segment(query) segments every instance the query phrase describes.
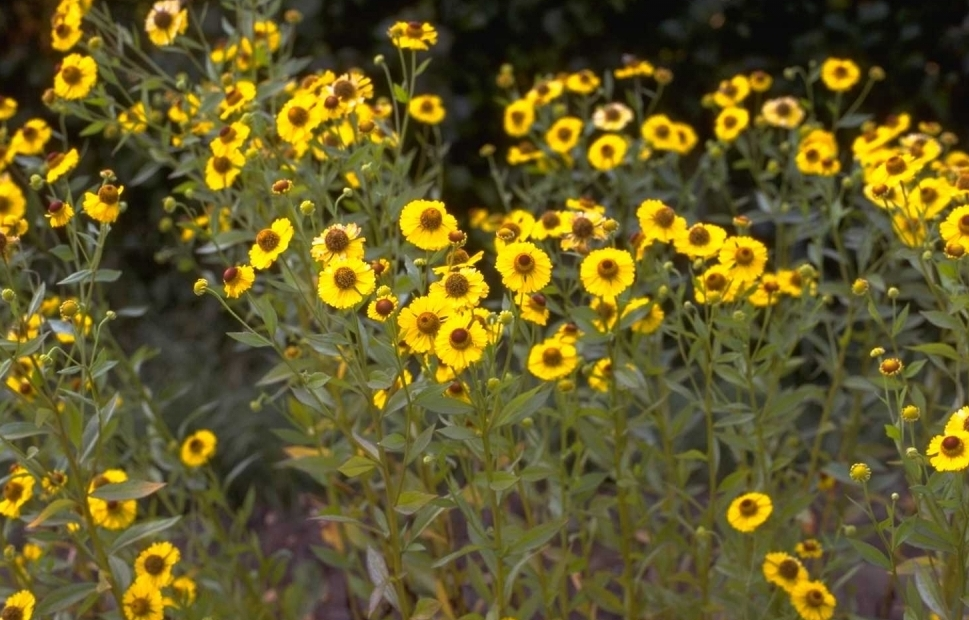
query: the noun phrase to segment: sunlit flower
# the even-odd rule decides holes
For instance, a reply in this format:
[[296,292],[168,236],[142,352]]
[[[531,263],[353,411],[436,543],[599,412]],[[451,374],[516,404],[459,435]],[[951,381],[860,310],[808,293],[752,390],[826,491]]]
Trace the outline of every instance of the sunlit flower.
[[135,580],[125,592],[122,599],[124,613],[126,620],[164,620],[164,607],[162,593],[150,580],[143,577]]
[[558,153],[564,154],[569,152],[578,142],[581,135],[583,124],[582,120],[577,117],[571,116],[566,116],[557,120],[549,129],[545,135],[545,139],[550,149]]
[[589,294],[601,297],[615,297],[631,286],[635,278],[635,263],[632,256],[626,251],[613,248],[603,248],[590,252],[583,260],[580,267],[580,277],[584,288]]
[[860,70],[856,64],[850,60],[834,58],[828,58],[823,63],[821,69],[821,80],[829,90],[837,92],[846,91],[850,89],[859,81],[860,75]]
[[746,129],[749,123],[749,113],[745,108],[733,106],[729,106],[721,110],[716,119],[715,126],[715,133],[718,139],[724,142],[731,142],[735,140],[744,129]]
[[319,277],[318,292],[320,299],[325,303],[337,309],[345,309],[353,307],[360,302],[376,288],[376,277],[369,263],[357,258],[334,259],[328,263]]
[[713,99],[716,104],[722,108],[737,106],[750,94],[750,87],[748,79],[746,76],[738,74],[728,80],[721,81],[717,89],[713,95]]
[[76,100],[86,97],[97,81],[97,64],[92,57],[74,53],[67,56],[62,60],[54,79],[54,91],[57,97],[69,100]]
[[483,326],[472,318],[470,313],[453,314],[443,325],[436,336],[434,344],[434,352],[443,363],[450,367],[456,372],[461,372],[469,366],[482,358],[484,349],[488,343],[488,336]]
[[579,359],[575,347],[558,339],[552,338],[532,347],[528,356],[527,367],[532,374],[540,379],[547,381],[554,381],[565,377],[572,373],[578,365]]
[[276,127],[278,135],[288,143],[296,145],[306,144],[313,136],[313,132],[323,120],[322,108],[313,96],[308,94],[294,96],[281,108],[276,118]]
[[354,223],[347,224],[333,224],[322,231],[320,235],[313,239],[310,252],[315,261],[326,263],[335,258],[352,258],[363,259],[365,251],[364,246],[365,238],[361,236],[362,231],[358,225]]
[[429,47],[437,43],[437,31],[430,23],[412,21],[410,22],[397,22],[390,27],[387,34],[395,46],[401,49],[422,50],[428,50]]
[[183,464],[189,468],[196,468],[206,464],[216,452],[217,438],[214,433],[206,429],[201,429],[188,436],[183,442],[180,451],[180,458]]
[[436,125],[441,123],[445,119],[446,111],[440,96],[427,94],[415,96],[408,104],[408,110],[411,116],[418,122],[430,125]]
[[773,505],[769,496],[761,493],[752,492],[741,495],[733,500],[727,509],[727,519],[730,525],[738,531],[745,533],[753,532],[764,523],[773,511]]
[[678,235],[684,234],[688,228],[685,218],[678,216],[673,209],[661,201],[653,199],[647,199],[642,202],[637,209],[636,214],[641,227],[644,240],[648,242],[657,241],[665,243],[672,243]]
[[750,237],[741,237],[735,236],[726,239],[719,251],[719,261],[725,267],[731,270],[732,277],[748,284],[754,281],[764,272],[768,256],[767,247],[759,241]]
[[369,303],[367,309],[367,316],[375,321],[384,322],[395,312],[398,306],[398,298],[392,294],[383,294],[378,290],[378,296]]
[[802,580],[790,592],[791,602],[803,620],[829,620],[833,615],[836,604],[836,600],[823,583],[819,581]]
[[636,77],[652,77],[656,68],[648,61],[639,59],[631,54],[624,54],[622,58],[623,66],[614,70],[613,74],[616,79],[628,79]]
[[504,130],[510,137],[522,137],[527,135],[535,119],[535,115],[534,106],[532,102],[526,99],[519,99],[509,104],[504,111]]
[[181,8],[179,0],[160,0],[155,2],[146,19],[145,30],[152,42],[159,46],[172,45],[177,35],[184,33],[188,25],[188,17],[187,10]]
[[945,434],[935,436],[930,442],[926,452],[932,466],[939,471],[961,471],[969,467],[969,433],[964,430],[952,429],[952,431],[946,430]]
[[[629,327],[634,332],[647,335],[654,333],[660,328],[665,317],[665,313],[659,303],[651,301],[650,297],[637,297],[629,300],[623,309],[620,319],[623,325],[629,320],[633,320]],[[634,317],[639,316],[643,312],[642,308],[648,308],[642,318],[626,319],[631,316]]]
[[279,218],[274,221],[270,228],[260,230],[256,237],[256,241],[249,252],[250,262],[255,269],[268,269],[282,253],[287,249],[294,234],[292,223],[286,218]]
[[17,154],[28,155],[38,155],[42,153],[52,134],[52,128],[42,119],[34,118],[29,120],[15,132],[11,140],[10,149]]
[[208,188],[216,191],[228,188],[232,185],[246,163],[246,159],[242,152],[235,150],[223,155],[214,155],[208,159],[205,169],[205,182]]
[[692,258],[710,258],[718,254],[726,239],[727,233],[723,228],[712,224],[699,223],[678,234],[674,239],[674,246],[678,252]]
[[607,171],[617,167],[622,164],[628,148],[628,142],[624,137],[618,134],[608,133],[599,137],[589,146],[587,155],[590,165],[594,168],[601,171]]
[[595,127],[600,130],[616,132],[621,131],[632,121],[634,114],[632,110],[624,104],[619,102],[613,102],[597,108],[593,114],[592,120]]
[[641,134],[643,138],[653,149],[663,151],[679,151],[680,145],[678,137],[675,131],[674,123],[666,116],[661,114],[654,114],[646,119],[641,126]]
[[0,496],[0,515],[13,519],[20,517],[22,507],[33,497],[35,481],[32,475],[24,468],[18,465],[13,468],[7,481],[2,488],[2,496]]
[[444,321],[448,319],[453,311],[451,307],[444,298],[425,296],[415,298],[398,313],[398,325],[401,330],[401,337],[411,348],[416,353],[422,353],[433,351],[434,341]]
[[592,93],[598,88],[600,81],[597,75],[588,69],[586,69],[570,74],[565,81],[565,88],[571,92],[583,95],[587,95]]
[[79,155],[76,149],[73,148],[65,153],[59,152],[49,154],[46,159],[47,167],[46,179],[47,183],[53,183],[63,176],[72,172],[79,162]]
[[940,222],[939,229],[941,237],[948,243],[961,245],[964,249],[969,250],[969,205],[965,205],[956,208],[951,211],[944,221]]
[[496,261],[496,268],[502,276],[502,282],[507,289],[518,293],[531,293],[539,291],[551,281],[552,264],[548,254],[530,242],[515,242],[504,247],[498,254]]
[[3,607],[0,611],[0,617],[4,620],[31,620],[36,601],[34,596],[29,590],[20,590],[7,597]]
[[157,589],[165,588],[173,581],[172,568],[180,561],[180,551],[169,542],[159,542],[151,545],[139,554],[134,563],[134,568],[136,579],[143,579]]
[[99,188],[97,193],[87,192],[84,197],[83,207],[86,214],[96,221],[107,224],[113,223],[117,218],[120,213],[120,198],[125,186],[116,186],[112,184],[104,184]]
[[806,539],[798,543],[795,548],[796,554],[802,558],[809,559],[814,559],[821,558],[823,554],[823,546],[818,540],[812,538]]
[[783,552],[766,553],[762,568],[765,579],[769,582],[778,586],[789,593],[801,582],[809,578],[808,571],[799,560]]
[[534,293],[532,294],[520,294],[516,296],[516,303],[519,308],[521,319],[542,326],[546,325],[551,312],[547,306],[547,298],[540,293]]
[[457,230],[457,222],[453,215],[448,214],[443,203],[439,201],[423,200],[415,200],[408,203],[403,209],[400,215],[399,224],[406,240],[421,249],[428,250],[437,250],[447,247],[450,243],[449,234]]
[[481,300],[489,294],[489,287],[481,273],[473,267],[463,267],[449,271],[441,280],[431,284],[429,288],[429,296],[444,299],[455,311],[473,308],[479,304]]
[[244,106],[255,98],[257,91],[255,84],[253,82],[245,80],[234,81],[227,89],[224,98],[219,107],[220,115],[220,120],[226,120],[237,112],[241,111]]

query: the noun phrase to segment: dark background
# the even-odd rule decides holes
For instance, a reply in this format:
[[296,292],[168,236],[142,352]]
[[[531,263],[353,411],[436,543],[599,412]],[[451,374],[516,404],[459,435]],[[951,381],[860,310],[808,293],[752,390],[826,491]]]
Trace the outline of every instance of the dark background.
[[[533,0],[474,2],[463,0],[284,0],[281,7],[298,9],[305,17],[298,27],[297,55],[314,57],[312,68],[361,68],[373,77],[379,94],[388,94],[372,60],[380,52],[393,64],[396,55],[385,34],[395,20],[431,21],[441,36],[431,53],[435,60],[417,90],[442,95],[448,109],[443,136],[453,145],[448,157],[444,200],[456,211],[496,204],[479,150],[484,143],[508,144],[501,134],[501,95],[494,79],[502,63],[513,63],[520,90],[528,89],[536,75],[589,68],[600,74],[619,65],[623,53],[631,53],[673,70],[675,79],[659,109],[696,125],[702,139],[707,137],[710,114],[700,109],[700,98],[725,77],[762,68],[779,78],[784,67],[838,55],[856,60],[864,68],[881,65],[889,78],[877,86],[865,109],[880,114],[910,110],[918,120],[936,120],[965,140],[969,138],[969,86],[969,4],[966,0],[816,1],[740,0],[645,1]],[[267,363],[262,356],[225,340],[225,315],[212,300],[194,298],[190,286],[201,270],[190,259],[160,266],[156,253],[175,242],[173,234],[158,232],[162,198],[169,192],[166,179],[161,174],[141,187],[125,189],[130,211],[117,224],[109,264],[126,272],[122,281],[111,287],[115,307],[142,305],[150,309],[143,319],[120,319],[113,329],[129,347],[145,344],[159,348],[161,354],[147,366],[148,380],[193,386],[165,408],[173,429],[186,422],[194,428],[190,414],[210,402],[214,407],[204,420],[220,435],[220,461],[227,467],[261,451],[267,464],[280,460],[278,443],[265,441],[267,429],[286,426],[270,404],[256,416],[247,406],[257,393],[251,386]],[[38,114],[54,121],[39,100],[61,55],[49,48],[49,17],[56,3],[51,0],[0,0],[0,94],[17,98],[22,108],[10,127]],[[90,172],[110,166],[122,180],[141,168],[137,155],[109,156],[113,145],[92,139],[83,164]],[[152,2],[137,0],[95,0],[139,28]],[[272,484],[259,484],[262,493],[284,500],[294,488],[276,477]],[[262,465],[242,480],[273,477],[270,468]],[[218,16],[213,12],[204,27],[218,38]]]

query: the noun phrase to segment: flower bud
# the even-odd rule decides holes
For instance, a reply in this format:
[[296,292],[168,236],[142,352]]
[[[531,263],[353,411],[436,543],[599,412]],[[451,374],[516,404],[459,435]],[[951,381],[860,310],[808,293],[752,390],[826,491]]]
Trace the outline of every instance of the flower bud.
[[105,313],[105,316],[109,321],[113,321],[117,319],[117,315],[115,311],[109,310]]
[[886,78],[886,74],[883,68],[879,66],[875,65],[870,68],[868,72],[868,77],[873,81],[881,81]]
[[487,380],[486,386],[489,391],[493,391],[497,389],[501,386],[501,380],[495,377],[492,377]]
[[898,502],[900,497],[898,493],[897,492],[893,492],[890,497],[892,502],[894,503]]
[[209,284],[206,279],[200,277],[195,283],[193,287],[193,291],[196,296],[201,296],[205,293],[208,288]]
[[910,459],[917,459],[920,455],[917,449],[913,447],[906,448],[906,456]]
[[871,476],[871,469],[866,463],[856,463],[849,469],[849,475],[851,479],[857,482],[864,483],[870,480]]
[[869,285],[868,281],[862,278],[857,278],[853,283],[851,287],[852,293],[857,296],[863,296],[867,294],[869,290]]
[[507,310],[504,310],[498,313],[498,323],[505,326],[509,325],[513,322],[514,318],[513,313]]
[[558,390],[563,393],[567,393],[572,392],[575,388],[575,383],[568,379],[563,379],[558,382],[557,387]]
[[856,526],[848,524],[850,525],[844,525],[843,528],[844,535],[847,537],[854,537],[857,531]]
[[300,203],[299,208],[300,212],[305,216],[309,216],[313,214],[315,210],[315,204],[309,200],[305,200]]
[[619,228],[619,223],[615,219],[609,218],[604,221],[602,227],[605,232],[610,233],[617,231]]
[[887,295],[889,299],[894,300],[898,298],[899,294],[899,289],[893,286],[887,290]]
[[426,266],[427,262],[427,260],[423,258],[415,258],[414,261],[414,265],[419,268],[422,268]]
[[29,180],[29,184],[32,189],[36,190],[40,190],[44,185],[44,178],[37,174],[32,174]]
[[12,303],[17,297],[16,292],[9,288],[4,288],[0,294],[3,300],[8,303]]
[[170,196],[166,196],[163,201],[163,209],[166,213],[170,213],[174,212],[177,206],[177,203],[174,197]]
[[490,144],[484,144],[479,150],[479,155],[485,158],[493,156],[496,150],[494,145]]
[[60,316],[62,320],[67,321],[74,317],[77,313],[79,309],[77,301],[72,299],[67,299],[59,307]]
[[101,49],[104,44],[103,39],[99,36],[93,36],[88,39],[87,44],[91,51],[96,51]]
[[385,59],[383,55],[379,54],[375,56],[373,61],[375,65],[380,66],[384,64],[385,63]]
[[885,353],[885,349],[881,347],[875,347],[870,351],[869,356],[872,358],[876,358],[884,354]]
[[920,410],[917,406],[910,404],[902,408],[901,415],[902,419],[907,422],[912,423],[918,421],[920,417]]
[[289,9],[284,12],[283,18],[287,24],[294,25],[300,23],[303,19],[303,14],[299,10],[293,9]]

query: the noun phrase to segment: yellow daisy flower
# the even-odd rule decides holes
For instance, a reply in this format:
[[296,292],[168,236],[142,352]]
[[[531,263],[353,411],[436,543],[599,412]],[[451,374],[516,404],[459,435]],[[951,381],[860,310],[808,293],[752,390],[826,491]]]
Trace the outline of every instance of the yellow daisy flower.
[[75,100],[85,98],[97,82],[97,64],[92,57],[74,53],[67,56],[61,61],[60,67],[54,78],[54,91],[56,96],[68,100]]
[[153,6],[146,18],[145,30],[149,38],[155,45],[162,46],[172,45],[177,35],[182,34],[186,31],[188,24],[187,10],[181,8],[179,0],[158,0]]
[[375,321],[384,322],[395,312],[398,306],[398,298],[394,295],[389,293],[381,295],[378,289],[378,296],[368,304],[367,311],[367,316]]
[[178,607],[185,607],[191,605],[195,600],[197,596],[197,585],[190,577],[183,576],[175,579],[170,586],[174,592],[174,601]]
[[439,281],[432,283],[429,288],[429,296],[442,298],[455,310],[461,310],[476,307],[488,294],[490,289],[482,274],[472,267],[464,267],[449,272]]
[[9,175],[5,174],[0,175],[0,217],[10,217],[19,218],[23,217],[26,211],[26,198],[19,186],[13,182]]
[[504,247],[498,254],[496,261],[496,269],[502,276],[502,282],[505,287],[516,293],[531,293],[539,291],[551,281],[552,263],[549,255],[530,242],[515,242]]
[[321,300],[325,303],[337,309],[345,309],[353,307],[374,291],[376,284],[376,277],[370,264],[360,259],[351,258],[330,261],[319,276],[318,293]]
[[87,192],[85,195],[83,204],[84,212],[93,219],[99,222],[109,224],[115,222],[120,212],[120,198],[125,186],[117,186],[110,184],[104,184],[97,193]]
[[756,288],[751,292],[747,298],[750,303],[756,307],[764,308],[775,304],[779,301],[782,294],[781,284],[777,275],[770,273],[763,273],[756,282]]
[[212,457],[215,453],[217,444],[217,438],[214,433],[206,429],[201,429],[186,438],[182,444],[180,451],[180,459],[185,466],[191,468],[196,468],[206,464]]
[[953,434],[960,431],[969,432],[969,407],[964,406],[952,414],[951,415],[945,426],[944,433],[947,434]]
[[245,156],[240,151],[236,150],[227,153],[226,155],[214,155],[207,160],[205,171],[205,182],[208,188],[216,191],[230,187],[238,176],[246,162]]
[[749,283],[754,281],[764,273],[768,256],[767,247],[762,243],[750,237],[734,237],[727,238],[719,251],[719,262],[730,271],[733,278],[745,283]]
[[244,106],[255,98],[257,91],[255,84],[253,82],[245,80],[240,80],[233,83],[226,91],[224,100],[220,104],[219,108],[220,114],[220,119],[224,121],[237,112],[241,111]]
[[577,117],[571,116],[566,116],[557,120],[549,129],[545,135],[546,142],[551,150],[558,153],[566,154],[577,144],[580,137],[583,125],[582,120]]
[[539,241],[549,238],[557,238],[561,237],[569,232],[571,228],[572,215],[568,212],[555,210],[548,210],[537,219],[531,229],[530,234],[531,238]]
[[772,77],[764,71],[760,70],[755,70],[750,75],[748,79],[751,90],[755,92],[762,93],[770,89],[773,82]]
[[535,113],[533,103],[527,99],[519,99],[509,104],[504,111],[504,130],[510,137],[522,137],[527,135],[535,119]]
[[937,471],[961,471],[969,467],[969,431],[953,429],[952,433],[948,431],[942,435],[935,436],[930,442],[926,452],[930,459],[931,464]]
[[0,120],[7,120],[13,117],[16,113],[18,109],[18,103],[16,99],[0,95]]
[[603,248],[591,252],[584,258],[580,266],[580,276],[584,289],[591,295],[602,297],[615,297],[631,286],[635,278],[635,264],[632,256],[626,251],[613,248]]
[[53,183],[63,176],[73,171],[79,161],[79,155],[77,150],[73,148],[65,153],[56,152],[49,155],[46,160],[47,167],[46,180],[49,184]]
[[137,578],[125,592],[122,599],[123,609],[126,620],[164,620],[164,605],[161,590],[157,588],[148,580],[144,578]]
[[451,315],[452,309],[445,299],[435,297],[425,296],[416,298],[399,312],[398,319],[398,325],[401,330],[401,339],[416,353],[424,353],[433,351],[435,339],[442,325]]
[[19,518],[21,509],[33,496],[35,481],[26,469],[18,465],[14,467],[6,483],[4,484],[0,498],[0,515],[13,519]]
[[948,243],[960,245],[965,249],[969,251],[969,205],[965,205],[953,209],[946,218],[939,226],[939,232],[942,238]]
[[649,62],[638,58],[630,54],[624,54],[622,58],[623,66],[614,70],[613,74],[616,79],[630,79],[636,77],[653,77],[655,70],[654,66]]
[[250,289],[254,283],[255,277],[253,266],[248,265],[238,265],[227,268],[223,273],[224,292],[228,298],[237,298]]
[[795,548],[795,553],[800,557],[806,559],[815,559],[823,557],[823,546],[818,540],[811,538],[810,539],[806,539],[798,543]]
[[731,106],[721,110],[716,119],[715,126],[715,133],[717,138],[721,141],[727,143],[734,141],[749,125],[749,113],[746,109],[741,107]]
[[626,139],[618,134],[609,133],[603,135],[598,138],[589,146],[587,155],[590,165],[594,168],[601,171],[606,171],[611,170],[621,165],[628,149],[628,143]]
[[613,369],[612,360],[608,358],[602,358],[594,364],[589,373],[588,380],[590,388],[598,392],[604,393],[609,391],[613,380]]
[[29,155],[38,155],[43,153],[45,146],[52,136],[52,129],[44,120],[35,118],[29,120],[20,128],[15,133],[11,140],[10,147],[12,151],[18,154]]
[[695,279],[694,290],[694,296],[697,303],[702,304],[729,303],[735,300],[742,289],[742,282],[734,277],[730,270],[724,266],[719,264],[710,266],[704,273]]
[[641,127],[641,134],[643,138],[653,149],[663,151],[678,151],[681,147],[675,131],[674,123],[665,115],[660,114],[656,114],[647,118],[643,123]]
[[488,336],[483,326],[472,318],[471,313],[459,313],[451,316],[441,327],[435,338],[434,345],[434,352],[441,361],[458,373],[465,369],[482,358],[484,348],[488,343]]
[[428,50],[430,46],[437,44],[437,31],[430,23],[412,21],[410,22],[397,22],[389,28],[387,34],[395,46],[401,49],[422,50]]
[[306,144],[312,139],[314,130],[318,127],[323,120],[322,108],[317,103],[317,99],[311,94],[302,94],[294,97],[285,104],[277,115],[276,120],[277,132],[281,139],[291,144]]
[[34,595],[27,590],[21,590],[12,594],[5,600],[3,608],[0,611],[0,618],[14,620],[31,620],[36,602]]
[[783,552],[772,552],[766,554],[763,564],[762,569],[765,578],[768,582],[778,586],[789,593],[801,582],[807,580],[809,576],[807,570],[799,560]]
[[752,492],[741,495],[733,500],[727,509],[727,519],[730,525],[739,532],[747,533],[752,532],[762,525],[773,511],[773,505],[769,496],[761,493]]
[[593,124],[596,128],[604,131],[617,132],[622,131],[634,117],[634,113],[629,107],[622,103],[618,102],[611,102],[596,109],[592,118]]
[[802,580],[790,592],[791,601],[802,620],[829,620],[833,616],[836,605],[836,600],[823,583],[819,581]]
[[361,236],[361,228],[356,224],[350,223],[345,225],[341,224],[334,224],[323,230],[321,234],[313,239],[310,253],[314,260],[325,263],[334,258],[352,258],[363,259],[365,252],[364,246],[365,238]]
[[583,95],[587,95],[593,93],[599,87],[600,81],[597,75],[588,69],[586,69],[570,74],[565,81],[565,88],[571,92]]
[[256,240],[249,253],[250,262],[254,269],[268,269],[275,261],[288,247],[294,234],[292,223],[286,218],[280,218],[275,220],[269,228],[261,230],[256,236]]
[[532,374],[540,379],[547,381],[554,381],[565,377],[572,373],[578,365],[579,358],[575,347],[558,339],[552,338],[532,347],[528,356],[527,367]]
[[436,95],[420,95],[415,97],[408,103],[408,113],[418,122],[430,125],[436,125],[441,123],[446,117],[446,110],[440,97]]
[[689,257],[707,259],[717,255],[725,242],[727,234],[723,228],[712,224],[698,223],[674,237],[674,244],[676,251]]
[[139,554],[134,563],[134,568],[136,579],[143,579],[149,583],[156,589],[160,589],[169,585],[173,581],[172,568],[180,561],[180,551],[169,542],[160,542],[153,544]]
[[736,75],[728,80],[721,81],[716,92],[713,95],[714,102],[721,108],[726,108],[736,106],[742,102],[750,94],[750,86],[748,78],[743,75]]
[[828,58],[823,63],[821,69],[821,79],[825,86],[831,91],[840,92],[849,90],[859,81],[860,75],[860,70],[856,64],[850,60],[834,58]]
[[439,201],[421,200],[414,200],[407,204],[400,214],[399,225],[406,240],[421,249],[428,250],[438,250],[446,247],[450,244],[449,235],[458,229],[457,222],[453,215],[448,214],[443,203]]
[[516,304],[518,305],[521,319],[542,326],[546,325],[550,314],[547,304],[547,300],[545,296],[539,293],[529,294],[519,294],[516,298]]
[[649,242],[658,241],[665,243],[672,243],[680,235],[687,232],[687,224],[685,218],[678,216],[673,209],[659,200],[649,199],[643,201],[637,209],[636,214],[644,236],[644,240]]
[[651,301],[649,297],[631,298],[623,309],[620,319],[625,322],[627,316],[635,314],[639,315],[638,309],[648,307],[646,314],[641,318],[634,320],[630,327],[634,332],[646,335],[654,333],[660,328],[665,317],[665,313],[659,304]]

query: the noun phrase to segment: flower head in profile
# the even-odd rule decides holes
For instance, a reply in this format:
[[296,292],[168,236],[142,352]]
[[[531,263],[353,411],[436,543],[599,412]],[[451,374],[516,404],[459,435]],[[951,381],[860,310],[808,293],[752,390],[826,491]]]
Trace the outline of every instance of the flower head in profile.
[[104,184],[98,189],[97,193],[89,192],[85,194],[83,205],[85,213],[93,219],[101,223],[109,224],[115,222],[120,212],[120,198],[125,186],[116,186],[112,184]]
[[188,25],[188,15],[186,9],[182,9],[179,0],[158,0],[153,6],[146,18],[145,30],[154,45],[163,46],[171,45],[177,36],[184,33]]
[[390,288],[382,287],[377,292],[377,296],[368,304],[367,311],[367,316],[376,321],[383,322],[392,316],[398,307],[398,298],[390,292]]
[[821,79],[825,86],[831,91],[840,92],[846,91],[852,88],[860,80],[860,69],[853,61],[845,59],[833,58],[828,58],[823,63],[821,69]]
[[35,483],[33,476],[24,468],[18,465],[13,468],[8,479],[2,488],[2,495],[0,495],[0,514],[9,518],[19,518],[21,509],[33,496]]
[[168,542],[159,542],[151,545],[139,554],[135,561],[134,566],[136,578],[145,580],[152,584],[157,590],[169,586],[173,579],[172,568],[180,561],[180,550]]
[[237,298],[250,289],[254,283],[255,277],[254,268],[250,265],[235,265],[227,268],[223,273],[224,292],[228,298]]
[[12,594],[4,601],[4,605],[0,612],[0,617],[4,620],[31,620],[36,602],[34,595],[29,590],[21,590]]
[[408,22],[397,22],[390,27],[387,34],[395,46],[401,49],[426,50],[437,43],[438,34],[435,28],[430,23],[424,22],[412,21]]
[[444,203],[430,200],[414,200],[407,204],[401,212],[399,223],[402,232],[406,240],[421,249],[434,251],[445,248],[450,244],[449,235],[458,228],[456,219],[446,211]]
[[773,510],[773,505],[770,497],[766,494],[755,492],[751,492],[740,495],[732,501],[727,510],[727,519],[729,524],[739,532],[748,533],[752,532],[761,526],[768,518]]
[[325,303],[337,309],[345,309],[350,308],[361,302],[368,295],[374,291],[376,284],[376,277],[370,264],[358,258],[347,258],[330,261],[319,276],[318,293],[321,300]]
[[79,161],[79,156],[78,152],[75,148],[71,148],[68,152],[55,152],[48,155],[46,159],[47,169],[46,180],[48,184],[53,183],[65,175],[74,170]]
[[292,224],[288,218],[279,218],[274,221],[270,227],[259,231],[254,244],[249,252],[250,262],[254,269],[268,269],[287,248],[295,233]]
[[196,468],[206,464],[216,452],[217,438],[215,434],[209,430],[205,429],[201,429],[188,436],[183,442],[180,451],[180,459],[185,466],[191,468]]
[[674,240],[675,247],[678,252],[692,258],[700,258],[705,259],[713,257],[719,253],[727,237],[726,231],[722,228],[713,224],[698,223],[678,234]]
[[809,538],[798,543],[795,548],[795,552],[799,557],[807,559],[815,559],[823,557],[823,546],[819,541],[813,538]]

